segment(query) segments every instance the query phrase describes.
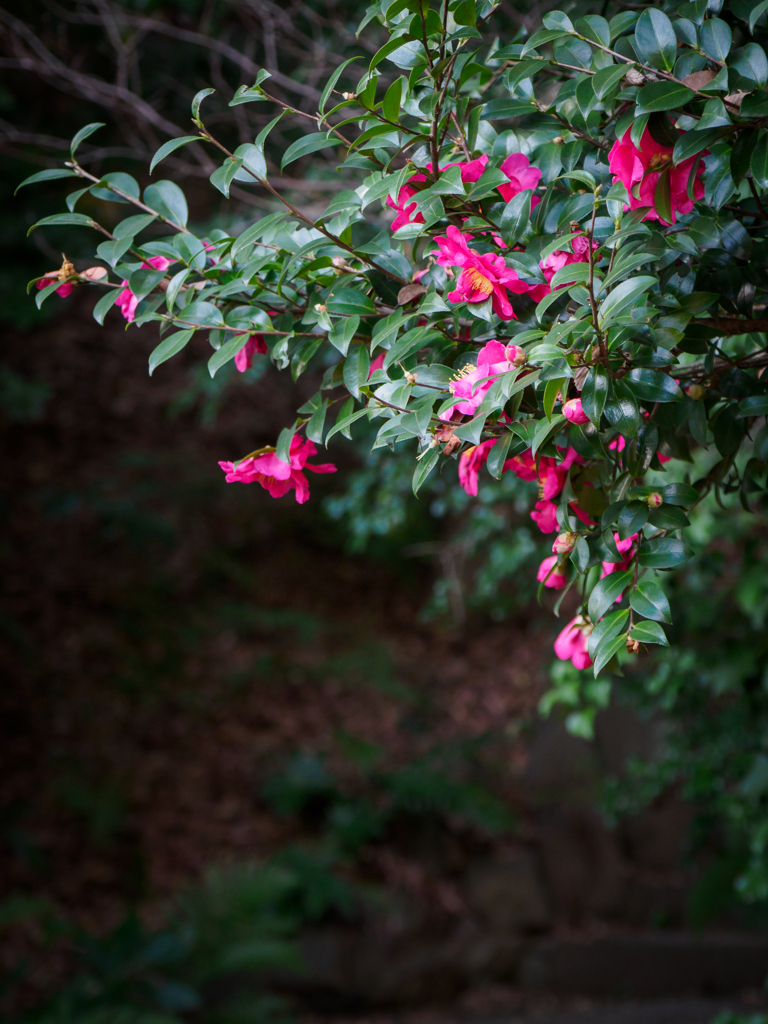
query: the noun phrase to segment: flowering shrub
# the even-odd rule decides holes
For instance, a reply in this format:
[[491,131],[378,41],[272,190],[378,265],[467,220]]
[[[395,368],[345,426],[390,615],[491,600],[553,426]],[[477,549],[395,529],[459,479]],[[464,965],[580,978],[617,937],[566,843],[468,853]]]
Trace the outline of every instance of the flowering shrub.
[[[310,366],[326,369],[319,389],[269,448],[221,465],[229,482],[259,482],[274,496],[310,497],[304,469],[330,473],[334,466],[308,464],[308,456],[363,418],[381,425],[373,446],[414,461],[413,492],[432,474],[458,463],[457,484],[476,495],[486,472],[497,479],[509,471],[532,484],[533,522],[558,539],[537,573],[541,588],[578,595],[576,614],[557,639],[556,655],[598,675],[621,650],[666,643],[669,604],[655,576],[686,563],[688,512],[706,495],[738,492],[745,506],[764,489],[768,457],[765,263],[768,174],[768,57],[752,36],[765,20],[764,5],[693,2],[578,19],[550,10],[539,32],[510,41],[483,40],[492,23],[491,0],[384,0],[369,7],[362,26],[390,33],[351,92],[338,87],[355,70],[350,59],[332,75],[306,133],[287,148],[280,169],[325,149],[343,150],[342,170],[360,184],[337,194],[317,220],[301,212],[272,185],[263,147],[282,110],[253,142],[229,152],[204,124],[200,91],[191,104],[196,133],[161,145],[149,170],[182,145],[201,141],[224,158],[210,180],[226,197],[234,180],[269,193],[277,208],[234,237],[219,229],[202,239],[189,228],[186,199],[177,184],[163,179],[143,189],[127,174],[90,175],[77,161],[77,146],[100,125],[89,125],[76,135],[67,166],[35,174],[24,183],[72,176],[81,187],[68,198],[68,211],[37,223],[83,225],[105,236],[95,253],[107,266],[79,272],[68,262],[38,282],[37,303],[71,285],[89,284],[103,292],[93,312],[101,323],[113,305],[137,328],[157,321],[162,339],[149,358],[149,372],[207,334],[211,376],[232,359],[241,371],[264,346],[274,364],[298,377]],[[135,209],[111,230],[75,208],[85,192]],[[239,89],[229,105],[255,102],[286,108],[270,96],[263,70],[252,86]]]

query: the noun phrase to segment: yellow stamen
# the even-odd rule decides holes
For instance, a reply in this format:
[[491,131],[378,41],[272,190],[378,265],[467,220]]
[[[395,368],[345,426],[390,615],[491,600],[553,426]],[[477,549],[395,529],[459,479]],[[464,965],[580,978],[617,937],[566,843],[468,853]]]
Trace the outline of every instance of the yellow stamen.
[[468,278],[473,290],[479,291],[488,296],[493,290],[493,285],[491,281],[477,269],[471,269],[466,271]]

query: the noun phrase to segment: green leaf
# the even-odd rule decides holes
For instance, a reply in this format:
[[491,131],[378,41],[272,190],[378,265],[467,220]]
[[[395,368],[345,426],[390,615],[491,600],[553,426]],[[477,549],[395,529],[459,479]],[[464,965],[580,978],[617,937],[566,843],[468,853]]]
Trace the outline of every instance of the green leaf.
[[206,97],[214,93],[216,89],[210,88],[206,88],[197,92],[193,98],[191,108],[192,119],[196,122],[199,118],[199,111],[201,103]]
[[336,137],[329,138],[325,132],[315,133],[304,136],[289,146],[284,155],[281,164],[281,171],[289,164],[302,157],[327,148],[338,147],[340,143]]
[[108,263],[111,267],[115,267],[122,257],[131,247],[133,241],[131,237],[127,238],[104,242],[98,245],[96,251],[98,257]]
[[375,53],[369,65],[369,73],[375,69],[380,63],[392,53],[408,42],[417,41],[419,37],[411,35],[404,35],[391,38]]
[[599,648],[610,642],[622,629],[629,617],[629,609],[620,609],[604,616],[594,627],[588,642],[588,653],[594,662]]
[[568,34],[567,32],[561,29],[543,29],[534,33],[524,44],[520,55],[523,56],[530,51],[549,42],[559,39]]
[[531,451],[534,458],[540,447],[545,444],[559,432],[565,425],[568,422],[563,414],[559,414],[550,421],[545,420],[541,420],[536,428],[532,440]]
[[509,247],[513,247],[523,236],[529,224],[531,207],[532,190],[527,190],[517,194],[505,206],[500,219],[500,230],[502,237]]
[[626,641],[626,634],[621,634],[606,642],[596,654],[594,665],[594,675],[596,678],[602,670],[625,645]]
[[437,463],[440,453],[440,447],[436,446],[429,449],[418,464],[413,476],[412,485],[413,495],[417,495],[419,490],[428,476],[432,471]]
[[654,207],[662,223],[671,225],[673,220],[671,189],[670,174],[669,167],[660,173],[654,191]]
[[699,495],[695,488],[690,485],[682,483],[673,483],[663,487],[661,491],[665,504],[684,506],[689,506],[697,503],[699,499]]
[[325,420],[328,408],[328,399],[323,399],[320,404],[315,410],[306,425],[305,433],[307,438],[319,444],[323,444],[323,432]]
[[209,180],[224,196],[228,198],[231,183],[237,173],[243,165],[242,159],[237,159],[227,158],[224,163],[211,174]]
[[510,119],[531,114],[536,112],[536,107],[528,101],[501,99],[494,99],[483,106],[480,113],[480,119],[486,121],[495,120]]
[[294,423],[291,427],[283,428],[278,437],[275,454],[278,459],[283,462],[289,464],[290,462],[290,452],[291,444],[297,428],[298,423]]
[[768,79],[768,59],[762,46],[755,43],[749,43],[734,52],[729,63],[729,67],[748,80],[761,88],[765,86]]
[[511,443],[516,439],[516,435],[509,430],[490,450],[487,462],[487,468],[490,474],[496,479],[500,479],[502,475],[503,469]]
[[53,168],[37,172],[26,178],[19,184],[14,192],[14,196],[24,186],[37,182],[53,180],[70,177],[77,177],[76,173],[72,170],[61,168]]
[[86,226],[96,228],[98,227],[91,218],[83,214],[73,213],[62,213],[48,216],[43,218],[31,226],[26,235],[28,235],[39,226],[54,225],[71,225]]
[[149,358],[149,374],[152,375],[157,366],[166,361],[183,349],[195,333],[195,329],[185,329],[176,332],[167,337],[154,349]]
[[626,65],[621,64],[619,65],[611,65],[598,71],[592,78],[593,89],[598,99],[601,100],[608,95],[611,91],[625,76],[627,72]]
[[365,386],[368,380],[370,365],[370,357],[366,345],[362,344],[355,346],[345,360],[343,370],[343,377],[345,385],[350,393],[358,400],[362,398],[361,388]]
[[153,214],[141,214],[132,216],[126,218],[118,224],[112,229],[115,238],[119,240],[126,239],[132,240],[138,234],[152,223],[157,217]]
[[768,395],[755,395],[743,399],[738,403],[738,417],[768,416]]
[[726,62],[732,43],[732,33],[728,24],[720,18],[710,18],[703,23],[699,32],[701,49],[711,58],[721,63]]
[[166,292],[166,303],[169,311],[173,311],[174,304],[177,296],[182,286],[191,272],[191,268],[186,267],[174,275],[171,279]]
[[399,122],[400,109],[404,84],[404,78],[401,76],[392,83],[385,94],[382,105],[382,113],[385,119],[391,122]]
[[691,524],[689,517],[684,513],[680,507],[672,505],[663,505],[658,508],[653,510],[649,516],[649,522],[658,529],[673,530],[688,528]]
[[753,178],[760,188],[764,189],[768,189],[768,133],[763,131],[760,134],[751,156],[750,167]]
[[93,316],[97,323],[103,325],[106,315],[109,310],[113,306],[122,290],[121,288],[115,288],[107,291],[95,305],[93,311]]
[[669,646],[669,644],[662,626],[655,621],[642,621],[634,624],[629,634],[630,639],[645,643],[656,643]]
[[345,412],[349,403],[351,409],[354,405],[354,399],[350,398],[348,403],[344,404],[335,423],[326,436],[325,444],[327,445],[330,439],[337,433],[342,432],[345,436],[349,436],[349,428],[355,421],[368,414],[368,408],[364,408],[355,412]]
[[750,34],[754,34],[755,24],[759,19],[768,9],[768,0],[762,0],[762,2],[755,6],[751,11],[749,17],[749,26]]
[[144,203],[153,210],[157,211],[159,215],[182,227],[186,227],[188,216],[188,209],[186,199],[180,187],[170,180],[162,180],[148,186],[144,192]]
[[644,114],[680,108],[684,106],[695,97],[693,91],[684,86],[677,83],[666,81],[659,81],[645,85],[640,90],[637,97],[636,115]]
[[615,380],[613,384],[613,399],[606,403],[604,414],[610,423],[626,438],[638,438],[641,422],[639,407],[630,387],[622,380]]
[[216,371],[236,356],[239,351],[246,345],[249,337],[248,333],[239,333],[234,335],[213,354],[208,361],[207,367],[211,378],[215,378]]
[[200,141],[200,136],[186,136],[171,140],[160,147],[153,156],[149,169],[149,173],[151,174],[155,166],[171,153],[182,146],[194,141]]
[[585,380],[581,394],[582,406],[592,423],[599,429],[601,417],[607,400],[612,394],[611,378],[603,366],[595,366],[589,372]]
[[647,568],[660,569],[675,568],[685,563],[690,557],[690,553],[681,540],[668,537],[656,537],[642,543],[639,549],[639,559],[640,565]]
[[661,10],[651,8],[643,11],[636,24],[634,40],[635,49],[643,62],[665,71],[672,72],[677,56],[677,37],[671,21]]
[[567,378],[555,378],[547,381],[544,391],[543,402],[543,407],[547,420],[551,422],[554,405],[564,383],[566,382]]
[[662,589],[654,581],[647,579],[641,579],[630,595],[630,604],[632,608],[647,619],[651,619],[655,621],[672,622],[669,603]]
[[723,134],[722,128],[712,128],[704,131],[695,130],[687,132],[679,137],[675,145],[673,153],[673,161],[676,166],[708,148]]
[[328,335],[328,339],[331,343],[342,355],[346,356],[351,341],[358,329],[360,324],[360,317],[357,315],[353,315],[335,323]]
[[618,531],[620,539],[624,540],[638,533],[643,527],[647,521],[649,516],[649,509],[646,502],[638,500],[632,500],[622,510],[619,516],[618,523]]
[[631,278],[621,283],[601,303],[599,311],[599,318],[602,326],[606,326],[628,307],[633,305],[636,299],[653,287],[658,283],[656,277],[644,276]]
[[663,403],[682,400],[684,396],[679,386],[671,376],[658,370],[643,368],[636,368],[629,371],[623,379],[630,387],[634,395],[641,400]]
[[629,585],[633,578],[632,570],[620,571],[615,571],[597,582],[590,595],[588,606],[588,614],[593,623],[597,623],[608,610],[615,604],[617,599]]
[[437,331],[424,326],[409,329],[389,350],[384,357],[383,369],[388,370],[390,366],[407,358],[414,353],[425,347],[433,341],[443,336]]
[[80,144],[99,128],[105,126],[105,123],[98,122],[87,125],[78,131],[72,140],[70,148],[70,156],[74,160],[76,150],[78,149]]
[[323,115],[325,112],[325,106],[337,82],[344,70],[349,64],[358,59],[363,59],[360,57],[353,57],[347,60],[334,71],[324,87],[320,100],[318,108],[320,114]]
[[475,416],[470,420],[462,424],[454,429],[454,434],[462,440],[467,442],[472,445],[476,445],[480,443],[482,432],[488,415],[483,413]]
[[371,299],[360,290],[349,287],[337,287],[332,294],[328,297],[326,305],[329,313],[345,315],[369,315],[375,313],[375,306]]

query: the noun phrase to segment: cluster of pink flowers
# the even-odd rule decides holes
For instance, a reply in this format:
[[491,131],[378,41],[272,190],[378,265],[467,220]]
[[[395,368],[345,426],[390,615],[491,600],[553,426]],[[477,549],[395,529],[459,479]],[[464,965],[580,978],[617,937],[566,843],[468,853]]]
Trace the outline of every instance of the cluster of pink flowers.
[[[128,286],[129,282],[123,279],[122,284],[123,289],[116,300],[116,304],[121,310],[124,317],[128,322],[132,322],[134,319],[139,300]],[[165,271],[171,265],[178,261],[159,256],[148,258],[146,262],[142,263],[142,268],[152,268],[156,270]]]
[[447,228],[446,235],[435,238],[440,253],[436,262],[441,266],[462,268],[456,289],[446,297],[452,302],[479,303],[491,299],[494,313],[504,320],[517,318],[508,297],[508,291],[518,294],[524,294],[530,291],[530,286],[519,279],[517,273],[507,266],[502,254],[483,253],[469,247],[472,235],[464,234],[452,225]]
[[[408,223],[424,223],[424,215],[416,212],[417,204],[411,201],[420,189],[415,186],[428,181],[426,174],[416,173],[401,187],[395,203],[388,195],[386,202],[389,207],[397,211],[397,215],[391,226],[392,230],[396,231]],[[489,157],[485,154],[472,161],[465,161],[448,164],[440,168],[441,172],[456,166],[460,168],[461,179],[463,183],[474,183],[483,175]],[[426,165],[426,169],[431,173],[433,166],[431,162]]]
[[[650,208],[643,219],[657,219],[666,224],[655,208],[655,190],[661,173],[668,172],[671,192],[671,224],[676,224],[676,212],[687,214],[693,209],[694,201],[702,199],[704,192],[702,156],[708,155],[709,150],[690,158],[675,166],[673,162],[673,149],[657,142],[646,127],[642,137],[639,150],[631,141],[629,129],[615,142],[609,154],[609,166],[614,182],[622,182],[628,191],[630,198],[628,209]],[[688,181],[695,160],[699,162],[693,187],[694,200],[688,196]]]
[[476,367],[471,365],[463,371],[456,381],[451,382],[450,389],[453,395],[460,397],[464,400],[456,404],[453,409],[446,413],[443,418],[449,421],[457,413],[473,416],[488,391],[496,379],[504,373],[521,366],[526,362],[526,356],[524,350],[513,344],[504,345],[493,339],[478,351]]
[[257,482],[275,498],[283,496],[292,488],[296,493],[296,501],[301,504],[307,501],[310,495],[309,484],[303,469],[324,474],[336,472],[336,467],[332,464],[308,464],[308,458],[318,453],[315,444],[309,440],[302,441],[300,437],[294,435],[290,448],[289,462],[284,462],[272,451],[244,459],[236,465],[231,462],[220,461],[219,465],[226,472],[226,482],[252,483]]

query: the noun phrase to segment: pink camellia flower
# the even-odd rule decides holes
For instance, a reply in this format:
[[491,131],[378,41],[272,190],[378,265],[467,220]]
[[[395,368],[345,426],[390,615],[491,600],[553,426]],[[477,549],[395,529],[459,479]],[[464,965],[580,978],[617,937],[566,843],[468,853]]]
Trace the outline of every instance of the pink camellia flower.
[[530,515],[541,531],[546,534],[553,532],[557,529],[558,525],[557,520],[557,507],[555,503],[550,500],[543,499],[536,502],[533,510]]
[[[51,285],[59,275],[59,271],[49,271],[37,283],[37,289],[41,290]],[[54,292],[63,298],[68,296],[72,291],[73,287],[73,283],[69,281],[64,281]]]
[[238,371],[243,373],[252,366],[254,353],[266,354],[268,350],[263,334],[257,333],[249,336],[244,346],[238,352],[235,357],[235,364]]
[[593,520],[574,502],[569,502],[569,506],[576,517],[587,526],[596,526],[597,522]]
[[469,496],[478,496],[478,476],[480,468],[486,463],[491,449],[496,443],[496,439],[490,439],[463,452],[459,459],[458,475],[460,484]]
[[619,562],[602,562],[601,578],[611,574],[617,571],[626,571],[630,566],[632,561],[633,547],[638,538],[638,534],[633,535],[624,540],[621,540],[618,533],[614,533],[614,540],[619,553],[626,556]]
[[[529,157],[521,153],[512,153],[501,164],[500,169],[509,179],[509,184],[502,184],[497,187],[499,192],[505,201],[509,202],[513,197],[526,190],[535,189],[539,182],[542,174],[541,170],[530,165]],[[532,196],[531,203],[531,211],[540,201],[540,197]]]
[[[127,280],[123,280],[122,284],[123,290],[117,298],[116,305],[119,306],[125,319],[129,322],[133,321],[135,317],[135,313],[139,300],[130,289]],[[172,260],[162,256],[155,256],[149,258],[142,264],[142,268],[152,268],[158,270],[164,271],[177,260]]]
[[449,420],[455,411],[465,415],[473,415],[495,380],[503,373],[514,369],[516,364],[508,357],[519,351],[516,345],[505,345],[493,339],[478,351],[476,367],[469,363],[460,373],[457,380],[451,382],[449,386],[453,395],[465,399],[443,416]]
[[[424,223],[424,216],[420,213],[415,213],[417,204],[411,201],[413,197],[420,190],[414,185],[428,181],[426,174],[417,173],[408,179],[398,192],[396,203],[387,195],[386,204],[391,208],[397,210],[398,215],[392,223],[391,229],[395,232],[405,225],[412,223]],[[458,162],[446,165],[440,168],[441,173],[454,165],[460,167],[461,179],[463,183],[470,183],[475,182],[482,176],[489,157],[484,154],[480,157],[470,162]],[[431,174],[433,166],[431,162],[425,166]]]
[[[546,257],[539,265],[547,281],[547,285],[538,285],[531,289],[530,296],[532,300],[538,302],[551,292],[551,281],[557,271],[574,264],[588,262],[589,243],[586,236],[579,236],[571,240],[572,251],[558,250]],[[557,286],[557,290],[567,287],[571,282],[564,281]],[[593,242],[592,247],[593,251],[599,247],[599,243]]]
[[274,497],[281,497],[293,488],[296,493],[296,501],[301,504],[307,501],[310,494],[308,481],[302,470],[306,469],[316,473],[336,473],[336,467],[332,464],[310,465],[307,460],[317,452],[316,446],[309,440],[303,441],[299,436],[293,436],[290,448],[290,462],[286,463],[279,459],[273,451],[245,459],[235,466],[232,462],[219,461],[219,465],[225,471],[227,482],[259,483]]
[[561,589],[567,584],[567,577],[564,566],[558,560],[558,556],[552,555],[545,559],[541,564],[537,572],[537,580],[544,583],[545,588]]
[[562,411],[568,421],[574,424],[580,425],[589,422],[589,418],[583,409],[581,399],[575,398],[565,402]]
[[[654,193],[661,173],[668,170],[671,192],[671,225],[676,223],[676,212],[687,214],[693,209],[694,201],[702,199],[705,191],[702,177],[704,169],[699,157],[707,155],[709,151],[705,151],[675,166],[673,162],[673,148],[658,144],[646,127],[641,139],[640,150],[631,141],[629,128],[614,144],[609,154],[609,167],[615,183],[621,180],[631,197],[627,209],[650,208],[643,219],[657,219],[666,224],[655,208]],[[688,181],[694,161],[700,161],[693,187],[693,200],[688,197]]]
[[507,294],[508,290],[520,295],[530,290],[528,285],[521,281],[515,271],[507,267],[503,257],[499,254],[482,254],[467,245],[473,236],[464,234],[452,225],[447,228],[446,236],[439,236],[435,238],[440,250],[436,263],[445,267],[461,266],[462,270],[456,289],[446,297],[452,302],[480,303],[491,297],[494,312],[503,320],[516,318]]
[[588,643],[593,627],[589,620],[578,614],[574,619],[570,621],[560,633],[554,643],[554,650],[557,657],[561,660],[570,660],[576,669],[580,670],[590,667],[593,663],[588,652]]
[[555,459],[551,457],[541,457],[538,461],[538,474],[536,460],[529,450],[508,460],[504,465],[504,470],[514,472],[521,480],[532,481],[538,480],[540,491],[539,500],[547,500],[556,496],[562,490],[568,469],[558,465]]

